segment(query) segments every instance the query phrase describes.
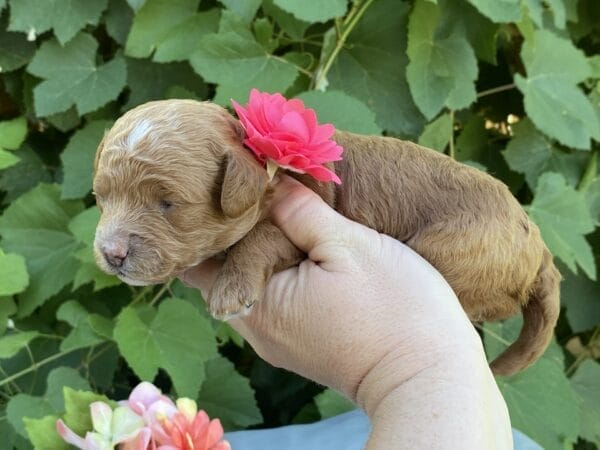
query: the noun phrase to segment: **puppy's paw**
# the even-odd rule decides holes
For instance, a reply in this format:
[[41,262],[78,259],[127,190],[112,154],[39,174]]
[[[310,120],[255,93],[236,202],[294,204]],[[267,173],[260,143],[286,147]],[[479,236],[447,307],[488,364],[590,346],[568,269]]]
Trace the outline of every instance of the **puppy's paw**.
[[247,315],[256,301],[262,297],[262,289],[253,287],[248,281],[233,277],[220,276],[216,281],[211,290],[208,296],[207,303],[209,311],[214,317],[220,320],[227,320],[236,317]]

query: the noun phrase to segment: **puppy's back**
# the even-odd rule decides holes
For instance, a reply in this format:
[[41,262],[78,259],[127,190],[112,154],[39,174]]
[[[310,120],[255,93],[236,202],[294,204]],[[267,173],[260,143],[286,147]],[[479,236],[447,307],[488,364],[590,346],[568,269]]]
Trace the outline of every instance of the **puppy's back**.
[[496,373],[506,375],[517,371],[534,362],[548,344],[558,317],[559,305],[559,276],[537,227],[503,183],[483,172],[455,161],[444,155],[409,142],[393,139],[340,132],[334,137],[345,149],[344,160],[336,164],[336,171],[343,181],[336,191],[335,206],[344,215],[404,242],[420,254],[439,270],[454,290],[471,321],[506,319],[523,309],[525,322],[520,338],[493,366]]

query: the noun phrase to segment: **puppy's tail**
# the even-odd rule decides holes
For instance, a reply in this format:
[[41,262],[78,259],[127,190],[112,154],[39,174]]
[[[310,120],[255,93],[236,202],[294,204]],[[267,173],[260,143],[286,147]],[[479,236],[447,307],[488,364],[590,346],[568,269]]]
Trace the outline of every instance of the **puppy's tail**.
[[561,276],[553,262],[552,256],[547,248],[545,248],[541,266],[528,302],[522,309],[524,323],[518,339],[490,364],[491,368],[495,375],[508,376],[525,369],[536,361],[543,353],[551,340],[560,310],[559,298],[560,294],[560,282]]

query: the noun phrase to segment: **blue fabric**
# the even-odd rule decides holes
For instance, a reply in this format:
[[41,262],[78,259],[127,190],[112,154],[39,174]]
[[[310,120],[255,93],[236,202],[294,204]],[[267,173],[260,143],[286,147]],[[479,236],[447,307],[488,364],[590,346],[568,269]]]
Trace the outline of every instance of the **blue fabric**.
[[[357,410],[311,424],[301,425],[293,425],[272,429],[243,431],[227,433],[226,438],[230,443],[233,450],[319,450],[323,449],[332,450],[362,450],[366,442],[370,427],[368,419],[363,412]],[[514,450],[544,450],[539,445],[517,430],[513,430]]]

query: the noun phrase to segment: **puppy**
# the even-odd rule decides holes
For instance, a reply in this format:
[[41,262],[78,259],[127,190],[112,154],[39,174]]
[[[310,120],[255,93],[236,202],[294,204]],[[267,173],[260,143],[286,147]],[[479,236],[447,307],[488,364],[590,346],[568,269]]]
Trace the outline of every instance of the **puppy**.
[[[217,318],[238,313],[262,298],[265,286],[271,274],[299,263],[305,257],[265,216],[265,204],[270,192],[267,174],[242,143],[245,130],[226,110],[212,103],[183,100],[168,100],[146,103],[124,114],[101,141],[96,155],[94,189],[102,215],[96,231],[95,252],[99,267],[133,285],[159,284],[206,259],[228,250],[224,266],[207,299],[209,309]],[[510,375],[528,366],[541,355],[551,339],[559,312],[559,274],[537,228],[504,184],[490,176],[436,152],[402,140],[337,132],[333,138],[345,149],[343,159],[330,166],[342,180],[342,184],[320,183],[309,177],[294,175],[343,215],[404,242],[428,260],[448,281],[472,321],[505,319],[521,310],[525,321],[519,339],[491,364],[495,374]]]

